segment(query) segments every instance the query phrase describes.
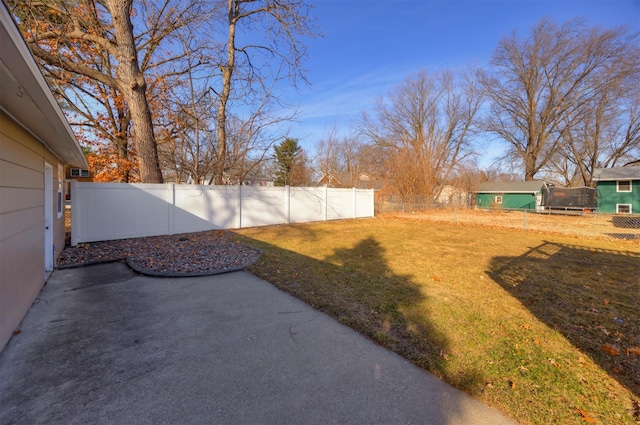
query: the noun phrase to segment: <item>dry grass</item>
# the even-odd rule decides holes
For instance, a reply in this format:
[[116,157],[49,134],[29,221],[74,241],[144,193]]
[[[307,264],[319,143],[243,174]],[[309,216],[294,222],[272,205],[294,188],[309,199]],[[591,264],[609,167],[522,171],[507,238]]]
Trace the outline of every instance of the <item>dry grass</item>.
[[640,239],[640,216],[636,215],[632,216],[599,214],[566,215],[559,212],[555,214],[505,210],[455,209],[439,209],[435,208],[405,213],[388,214],[388,216],[395,216],[441,222],[511,228],[546,233],[570,235],[592,238],[622,239],[627,240]]
[[236,232],[238,240],[265,250],[261,259],[251,271],[471,394],[524,423],[627,424],[638,423],[640,387],[640,289],[640,245],[637,241],[590,239],[527,231],[393,218],[372,219],[243,229]]

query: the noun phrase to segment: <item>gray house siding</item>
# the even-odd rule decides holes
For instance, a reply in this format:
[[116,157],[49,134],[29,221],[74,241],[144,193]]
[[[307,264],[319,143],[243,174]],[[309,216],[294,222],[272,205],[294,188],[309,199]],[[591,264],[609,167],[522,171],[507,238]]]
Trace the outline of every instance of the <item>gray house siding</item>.
[[65,232],[62,190],[64,164],[84,168],[88,166],[81,149],[70,127],[38,68],[4,2],[0,4],[0,113],[0,350],[9,340],[40,291],[64,246]]
[[51,183],[52,190],[50,207],[53,215],[53,243],[50,249],[55,250],[53,258],[57,257],[64,247],[65,235],[64,214],[59,219],[57,213],[58,165],[63,165],[57,158],[32,136],[5,114],[0,112],[0,320],[0,348],[4,346],[45,283],[45,269],[44,212],[45,162],[51,165],[54,170]]

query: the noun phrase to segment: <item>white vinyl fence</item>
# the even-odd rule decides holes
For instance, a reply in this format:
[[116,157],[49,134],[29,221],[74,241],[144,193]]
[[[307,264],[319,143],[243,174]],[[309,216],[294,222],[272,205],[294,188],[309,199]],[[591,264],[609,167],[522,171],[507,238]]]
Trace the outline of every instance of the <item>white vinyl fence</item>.
[[73,246],[79,243],[203,231],[215,229],[228,229],[278,224],[366,217],[374,217],[374,194],[372,189],[340,189],[321,187],[267,187],[245,186],[216,186],[160,184],[86,183],[71,180],[71,207],[72,221],[71,242]]

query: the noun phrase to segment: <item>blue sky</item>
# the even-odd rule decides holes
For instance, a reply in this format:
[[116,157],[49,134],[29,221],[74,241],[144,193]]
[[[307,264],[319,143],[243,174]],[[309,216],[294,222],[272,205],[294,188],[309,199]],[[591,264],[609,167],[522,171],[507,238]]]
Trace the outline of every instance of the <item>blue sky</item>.
[[298,139],[305,150],[311,153],[317,140],[325,137],[334,126],[340,135],[346,135],[354,119],[370,106],[377,96],[383,95],[409,75],[422,68],[432,71],[448,68],[462,67],[473,61],[482,67],[487,64],[500,38],[516,30],[524,35],[543,17],[547,16],[560,23],[575,17],[585,18],[590,25],[612,26],[627,25],[634,31],[640,31],[640,0],[460,0],[442,1],[420,0],[310,0],[316,6],[312,12],[323,37],[306,41],[310,55],[306,65],[311,87],[300,92],[288,91],[286,97],[288,103],[299,106],[299,121],[292,126],[290,136]]

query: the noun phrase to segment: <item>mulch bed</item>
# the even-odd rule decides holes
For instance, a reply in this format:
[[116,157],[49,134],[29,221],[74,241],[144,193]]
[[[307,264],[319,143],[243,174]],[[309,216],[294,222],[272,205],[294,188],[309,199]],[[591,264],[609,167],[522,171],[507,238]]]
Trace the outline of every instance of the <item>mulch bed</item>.
[[126,259],[129,265],[137,271],[146,274],[162,276],[188,276],[209,275],[244,269],[257,260],[262,253],[258,249],[233,243],[225,231],[214,230],[204,232],[117,240],[101,242],[83,243],[73,247],[67,245],[56,262],[59,269]]

